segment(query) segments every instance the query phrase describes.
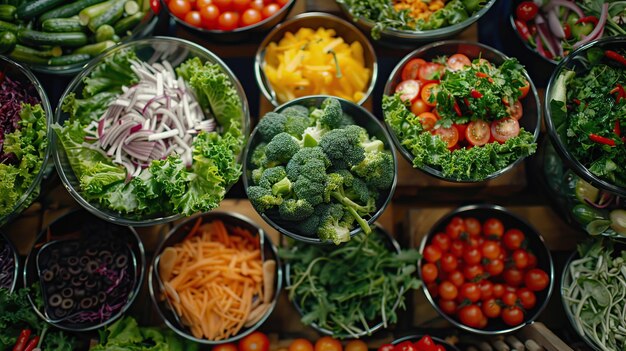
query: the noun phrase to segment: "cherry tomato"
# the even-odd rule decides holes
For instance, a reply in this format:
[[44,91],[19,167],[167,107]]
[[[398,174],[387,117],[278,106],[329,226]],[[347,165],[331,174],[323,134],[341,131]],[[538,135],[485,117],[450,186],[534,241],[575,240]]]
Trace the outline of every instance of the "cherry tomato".
[[410,341],[407,340],[397,345],[396,346],[394,350],[395,351],[419,351],[415,346],[415,344]]
[[265,4],[264,5],[264,0],[252,0],[250,4],[250,8],[254,9],[260,12],[264,8]]
[[314,346],[314,351],[343,351],[343,348],[341,344],[338,340],[333,338],[329,336],[324,336],[317,340]]
[[252,25],[257,23],[261,21],[262,19],[261,13],[257,10],[256,9],[248,8],[243,13],[241,17],[241,26],[244,27]]
[[401,100],[406,101],[412,102],[416,100],[419,96],[421,84],[418,80],[405,80],[396,86],[395,92],[400,94]]
[[468,123],[466,131],[466,138],[469,143],[475,146],[480,146],[484,145],[488,143],[491,136],[490,133],[490,127],[488,123],[482,120],[476,120]]
[[202,24],[204,28],[211,29],[216,29],[217,27],[218,19],[220,15],[220,11],[217,6],[213,5],[208,5],[208,6],[201,8],[199,12],[202,20]]
[[445,300],[453,300],[457,297],[458,291],[456,286],[452,283],[448,281],[443,281],[439,286],[438,291],[439,297]]
[[527,288],[521,288],[517,290],[517,295],[520,303],[523,308],[528,311],[529,310],[533,308],[536,304],[536,297],[534,293],[534,292]]
[[454,54],[448,58],[447,63],[448,68],[453,71],[457,71],[471,65],[471,61],[466,55],[462,54]]
[[438,261],[441,257],[442,256],[442,252],[437,246],[430,244],[425,247],[422,254],[424,259],[429,262],[433,263]]
[[458,130],[454,127],[445,128],[441,126],[439,128],[435,129],[434,134],[439,136],[447,145],[447,148],[452,148],[456,145],[457,145],[459,139]]
[[482,230],[480,221],[475,218],[471,217],[469,217],[464,219],[464,222],[465,228],[467,232],[470,236],[478,236],[481,234]]
[[450,247],[450,251],[456,258],[461,258],[463,254],[465,245],[461,240],[453,240]]
[[501,298],[504,294],[506,290],[503,284],[502,284],[497,283],[493,285],[493,290],[492,288],[493,293],[493,297],[497,299]]
[[314,347],[312,343],[309,340],[301,338],[298,338],[293,341],[289,346],[288,351],[314,351]]
[[439,344],[440,345],[437,345],[435,350],[433,351],[447,351],[445,347],[443,345]]
[[494,241],[492,241],[488,240],[483,243],[481,247],[481,252],[482,256],[490,260],[494,260],[497,259],[501,252],[501,249],[499,244]]
[[470,280],[474,280],[478,277],[482,276],[484,273],[484,269],[482,265],[473,265],[469,266],[465,266],[463,270],[463,272],[465,279]]
[[395,347],[394,345],[390,344],[383,344],[383,345],[379,347],[377,351],[394,351]]
[[481,294],[481,300],[487,300],[493,297],[493,283],[490,281],[485,279],[485,280],[480,281],[478,284]]
[[168,4],[169,12],[170,10],[171,14],[179,18],[183,19],[188,12],[191,11],[191,5],[189,1],[185,0],[171,0]]
[[427,105],[425,103],[422,99],[418,97],[412,104],[411,107],[411,112],[417,116],[418,115],[425,112],[430,112],[431,108]]
[[456,216],[451,219],[451,220],[446,226],[446,232],[450,237],[452,239],[458,239],[461,234],[462,233],[466,231],[465,225],[463,219],[460,217]]
[[517,302],[518,298],[515,292],[512,292],[506,291],[503,295],[501,299],[504,304],[508,306],[514,306]]
[[472,265],[480,264],[482,257],[481,253],[478,247],[466,247],[463,254],[463,259],[465,263],[465,264]]
[[288,4],[291,0],[277,0],[275,1],[281,8]]
[[278,4],[272,3],[267,5],[266,5],[261,12],[262,14],[263,19],[265,19],[269,18],[273,16],[280,10],[280,6]]
[[221,13],[218,19],[218,29],[226,31],[234,30],[238,27],[239,19],[239,14],[236,12],[228,11]]
[[524,99],[528,94],[530,90],[530,84],[528,80],[526,80],[525,83],[525,85],[520,88],[519,89],[522,94],[520,97],[520,99]]
[[426,284],[427,289],[433,298],[437,298],[438,296],[438,286],[437,282],[431,282]]
[[464,275],[459,270],[455,270],[457,271],[450,272],[447,277],[450,282],[454,284],[457,288],[462,286],[465,281]]
[[427,283],[435,281],[438,275],[438,271],[437,266],[433,263],[427,263],[423,265],[422,266],[422,279]]
[[503,143],[512,138],[518,136],[520,131],[520,127],[519,123],[517,119],[511,118],[504,118],[499,120],[491,122],[491,133],[494,139],[499,142]]
[[524,320],[524,314],[520,308],[516,307],[508,307],[504,309],[503,309],[501,314],[503,322],[506,324],[510,326],[515,326],[521,324]]
[[524,274],[519,270],[515,268],[509,268],[504,271],[503,276],[505,282],[509,285],[513,287],[517,287],[521,285],[523,283],[524,279]]
[[502,222],[498,219],[494,218],[490,218],[485,221],[485,222],[483,226],[484,235],[487,237],[497,238],[501,238],[503,236],[504,232],[504,226]]
[[[419,114],[418,118],[424,129],[424,130],[428,131],[432,130],[435,126],[437,122],[437,118],[433,113],[429,112],[421,112],[423,113]],[[420,102],[420,99],[415,100]]]
[[526,272],[524,278],[524,282],[526,286],[529,290],[537,292],[543,290],[549,285],[550,279],[546,272],[542,270],[537,268],[533,268]]
[[482,319],[481,319],[478,327],[479,329],[483,329],[487,326],[488,322],[488,321],[487,317],[483,315]]
[[523,21],[529,21],[535,18],[539,10],[539,6],[532,1],[524,1],[519,3],[515,10],[516,18],[517,18]]
[[453,300],[449,300],[439,299],[438,304],[439,307],[445,314],[452,315],[457,312],[456,311],[457,307],[457,303]]
[[256,331],[248,335],[239,341],[238,346],[238,351],[269,351],[270,344],[269,340],[267,336],[261,332]]
[[213,4],[213,0],[196,0],[195,5],[195,6],[197,9],[201,9],[208,6]]
[[528,266],[529,258],[528,254],[525,250],[521,249],[516,249],[511,255],[511,259],[512,259],[514,263],[516,268],[520,269],[524,269]]
[[402,70],[401,75],[401,79],[404,80],[414,79],[418,79],[418,71],[420,66],[426,63],[426,61],[420,58],[413,58],[406,63]]
[[450,253],[444,253],[441,258],[440,261],[440,266],[442,271],[445,272],[451,272],[456,270],[458,266],[458,261],[456,257]]
[[517,100],[513,105],[508,107],[507,110],[509,113],[511,118],[518,120],[522,118],[523,114],[523,106],[519,100]]
[[228,344],[224,344],[216,345],[216,346],[212,348],[212,351],[238,351],[237,347],[238,346],[233,343],[226,343]]
[[232,4],[232,0],[213,0],[213,4],[219,8],[220,12],[230,11],[231,9]]
[[480,308],[476,305],[469,305],[460,309],[458,315],[460,322],[470,327],[479,328],[481,321],[484,317],[484,316]]
[[503,240],[504,245],[507,249],[512,251],[517,249],[521,247],[525,239],[524,233],[518,229],[508,229],[504,235]]
[[471,302],[473,303],[479,301],[481,297],[481,291],[477,283],[464,283],[461,287],[459,291],[459,293],[462,299],[467,299]]
[[441,79],[445,71],[445,66],[441,64],[432,62],[427,62],[419,66],[418,74],[418,78],[422,81],[426,81],[437,80]]
[[364,341],[357,339],[352,340],[348,341],[344,349],[346,351],[368,351],[368,347],[366,343]]
[[231,8],[235,11],[242,13],[243,12],[249,7],[251,0],[232,0]]
[[[457,129],[459,136],[459,141],[464,141],[465,139],[465,135],[467,127],[467,124],[456,124],[456,123],[452,125]],[[468,227],[468,234],[469,232],[471,236],[470,229]],[[479,231],[479,233],[478,236],[480,233]]]
[[[421,92],[421,98],[427,106],[431,106],[432,107],[436,106],[436,95],[439,89],[439,84],[437,83],[429,83],[424,85]],[[432,102],[431,99],[431,95],[432,97]]]
[[201,27],[202,23],[202,19],[199,11],[190,11],[184,16],[184,21],[190,25],[196,27]]
[[528,263],[527,268],[531,269],[536,267],[537,265],[537,258],[533,253],[529,252],[528,253]]
[[503,272],[504,268],[504,264],[502,260],[500,259],[491,259],[484,267],[487,273],[492,277],[493,277],[497,276]]
[[431,244],[432,244],[439,248],[442,252],[446,252],[449,251],[452,242],[449,236],[448,237],[445,233],[439,232],[441,233],[436,233],[433,237]]
[[160,13],[161,7],[161,1],[159,0],[150,0],[150,6],[153,12],[157,15]]
[[422,351],[436,351],[436,346],[434,342],[430,336],[426,335],[421,338],[421,339],[417,341],[415,347],[416,345],[417,350]]
[[486,317],[491,318],[496,318],[500,316],[501,312],[501,308],[497,301],[495,301],[497,300],[492,298],[487,300],[482,303],[482,311]]

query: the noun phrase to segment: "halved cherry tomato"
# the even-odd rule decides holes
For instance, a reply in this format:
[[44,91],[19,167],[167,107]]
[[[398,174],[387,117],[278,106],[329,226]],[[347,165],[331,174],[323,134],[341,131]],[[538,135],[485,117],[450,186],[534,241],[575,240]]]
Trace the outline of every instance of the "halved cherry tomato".
[[491,318],[496,318],[500,316],[501,312],[501,308],[500,306],[495,299],[492,298],[482,302],[482,311],[485,315],[486,317]]
[[437,278],[438,274],[438,270],[436,265],[432,263],[425,263],[422,267],[421,271],[422,275],[422,279],[427,283],[434,282]]
[[466,139],[465,135],[467,127],[467,124],[453,124],[453,125],[458,131],[459,137],[459,141],[463,141]]
[[498,239],[502,237],[504,233],[504,226],[502,222],[498,219],[494,218],[488,218],[484,223],[483,227],[484,235],[487,237],[495,238]]
[[281,7],[277,4],[276,3],[272,3],[267,5],[266,5],[261,12],[263,19],[265,19],[269,18],[273,16],[279,11]]
[[184,16],[184,21],[190,25],[196,27],[200,27],[202,24],[202,19],[199,11],[190,11]]
[[[437,118],[433,113],[429,112],[421,112],[423,113],[419,114],[418,119],[419,119],[421,124],[425,131],[429,131],[432,130],[435,126],[437,122]],[[415,101],[420,101],[419,99]]]
[[431,243],[438,247],[443,252],[445,252],[449,250],[452,242],[449,236],[444,233],[438,233],[434,235]]
[[525,284],[528,289],[532,291],[540,291],[545,289],[549,285],[550,279],[546,272],[540,269],[535,268],[526,272],[524,279]]
[[501,143],[503,143],[510,139],[519,135],[520,129],[519,123],[516,119],[512,118],[504,118],[499,120],[491,122],[491,133],[494,139],[495,140]]
[[458,315],[460,321],[464,324],[471,327],[478,328],[480,327],[482,319],[485,317],[481,310],[477,305],[469,305],[460,309]]
[[456,313],[457,305],[456,301],[452,300],[449,300],[439,299],[438,304],[439,308],[445,313],[449,315],[454,315],[452,314]]
[[418,79],[418,73],[420,66],[426,63],[426,61],[420,58],[413,58],[406,63],[402,70],[401,75],[401,79],[404,80],[414,79]]
[[208,6],[201,8],[199,12],[202,20],[202,26],[207,29],[216,29],[217,27],[218,19],[220,15],[220,11],[217,6],[213,5],[208,5]]
[[501,314],[503,322],[510,326],[514,326],[518,325],[522,323],[524,319],[524,314],[520,308],[518,307],[508,307],[504,309],[503,310]]
[[522,94],[520,97],[520,99],[524,99],[528,94],[530,90],[530,84],[528,80],[526,80],[525,83],[525,85],[520,88],[519,89]]
[[525,239],[525,235],[520,229],[513,228],[506,231],[503,238],[503,242],[505,247],[509,250],[515,250],[521,247]]
[[402,101],[408,101],[412,102],[416,100],[419,96],[421,84],[418,80],[404,80],[396,87],[395,92],[401,94],[400,97]]
[[438,80],[442,78],[445,71],[445,66],[441,64],[432,62],[427,62],[419,66],[418,77],[421,81],[425,81]]
[[456,286],[452,283],[448,281],[444,281],[439,285],[438,289],[438,293],[440,298],[447,300],[455,300],[458,294],[458,290]]
[[453,148],[458,142],[459,138],[458,134],[458,130],[454,127],[445,128],[440,126],[439,128],[435,129],[434,134],[439,136],[447,145],[447,148]]
[[438,91],[439,85],[438,83],[429,83],[423,86],[421,93],[421,98],[424,102],[427,105],[432,107],[436,106],[436,95]]
[[247,8],[243,13],[241,17],[241,26],[244,27],[252,25],[257,23],[261,21],[262,17],[261,13],[257,10],[252,8]]
[[539,6],[532,1],[524,1],[519,3],[515,10],[516,18],[517,18],[523,21],[529,21],[535,18],[539,11]]
[[513,105],[508,107],[507,109],[511,117],[517,120],[519,120],[523,115],[523,107],[520,101],[518,99]]
[[218,19],[218,29],[226,31],[234,30],[238,27],[239,19],[239,13],[231,11],[228,11],[221,13]]
[[454,54],[449,57],[447,61],[447,65],[449,69],[453,71],[457,71],[471,65],[471,61],[466,55],[462,54]]
[[411,112],[417,116],[418,115],[424,112],[430,112],[431,108],[430,106],[426,105],[424,101],[420,98],[419,97],[412,103],[411,108]]
[[172,0],[168,3],[168,7],[171,14],[179,18],[183,19],[190,10],[191,12],[191,4],[189,1],[185,0]]
[[476,120],[469,123],[466,130],[466,138],[469,143],[475,146],[481,146],[487,144],[490,138],[490,128],[488,123],[482,120]]
[[498,259],[491,259],[484,267],[487,273],[491,276],[497,276],[503,272],[504,268],[504,264],[502,260]]

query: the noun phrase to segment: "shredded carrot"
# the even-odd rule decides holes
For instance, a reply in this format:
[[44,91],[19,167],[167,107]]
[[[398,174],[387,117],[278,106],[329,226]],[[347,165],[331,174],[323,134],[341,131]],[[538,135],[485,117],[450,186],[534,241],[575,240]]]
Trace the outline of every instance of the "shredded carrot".
[[222,221],[218,220],[202,224],[202,220],[198,219],[185,239],[174,247],[176,254],[170,276],[164,283],[170,289],[164,295],[169,299],[174,310],[195,337],[213,340],[222,340],[237,334],[246,323],[251,311],[263,298],[263,273],[259,241],[256,235],[243,228],[235,227],[226,227]]

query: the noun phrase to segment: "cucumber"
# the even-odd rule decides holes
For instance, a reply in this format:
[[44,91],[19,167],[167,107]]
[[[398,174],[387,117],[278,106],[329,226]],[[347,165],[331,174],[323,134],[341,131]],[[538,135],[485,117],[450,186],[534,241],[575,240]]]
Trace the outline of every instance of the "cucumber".
[[84,28],[80,23],[80,21],[76,18],[53,18],[43,21],[42,26],[42,30],[46,32],[81,32]]
[[62,56],[50,58],[47,63],[51,66],[56,66],[71,65],[84,62],[90,60],[91,56],[87,54],[71,54]]
[[124,10],[127,15],[133,15],[139,12],[140,8],[139,4],[136,1],[132,0],[127,0],[124,6]]
[[0,4],[0,20],[9,21],[14,21],[16,18],[16,13],[17,9],[15,6],[6,4],[2,4],[1,6]]
[[96,42],[102,42],[104,41],[111,40],[115,34],[115,30],[114,29],[111,25],[106,24],[101,26],[96,30],[95,37]]
[[581,178],[578,178],[575,187],[575,196],[581,203],[585,203],[585,198],[593,202],[597,201],[599,194],[599,190]]
[[605,216],[600,211],[589,206],[585,204],[578,204],[572,208],[572,213],[577,220],[581,223],[585,225],[595,220],[601,219],[605,219]]
[[15,24],[0,20],[0,32],[9,31],[15,33],[18,31],[19,27],[16,25]]
[[17,8],[17,14],[18,18],[26,19],[30,19],[35,17],[45,12],[61,5],[66,1],[64,0],[34,0],[32,1],[27,1],[25,2]]
[[33,49],[17,44],[14,50],[10,52],[9,57],[19,62],[23,62],[33,64],[39,64],[44,65],[48,63],[48,59],[44,56],[36,55],[40,53],[43,54],[46,52],[41,52],[37,50]]
[[80,11],[91,6],[104,2],[106,0],[79,0],[60,7],[55,8],[45,13],[39,17],[39,21],[42,22],[48,19],[55,18],[65,18],[73,16],[79,14]]
[[108,8],[102,13],[90,19],[88,26],[91,31],[95,33],[98,28],[103,25],[107,24],[112,25],[122,17],[124,13],[124,6],[127,0],[114,0],[110,7]]
[[73,51],[72,54],[87,54],[91,56],[95,56],[99,54],[110,47],[114,46],[115,42],[110,40],[106,40],[108,41],[105,41],[93,44],[86,45]]
[[121,19],[114,24],[115,33],[122,36],[126,35],[128,31],[132,31],[141,21],[145,17],[145,12],[138,12],[133,15]]
[[17,43],[17,38],[14,33],[10,32],[4,32],[0,33],[0,54],[4,54],[13,50],[15,47]]
[[31,30],[23,30],[18,32],[18,38],[19,42],[28,45],[38,46],[39,45],[57,45],[65,47],[78,47],[86,45],[88,43],[88,39],[85,33],[79,32],[51,33]]
[[116,0],[107,0],[109,1],[102,2],[85,8],[79,12],[79,18],[82,25],[87,26],[92,18],[97,16],[105,12],[112,4]]

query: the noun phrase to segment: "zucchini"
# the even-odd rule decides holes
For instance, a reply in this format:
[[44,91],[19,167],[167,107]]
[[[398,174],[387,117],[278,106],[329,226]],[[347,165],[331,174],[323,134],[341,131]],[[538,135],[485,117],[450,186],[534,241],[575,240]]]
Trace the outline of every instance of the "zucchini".
[[15,24],[0,20],[0,32],[9,31],[15,33],[18,31],[19,27],[16,25]]
[[32,30],[23,30],[18,32],[18,38],[19,42],[28,45],[38,46],[39,45],[57,45],[65,47],[79,47],[87,44],[88,39],[85,33],[79,32],[50,33]]
[[108,1],[98,3],[83,9],[79,13],[79,18],[82,25],[87,26],[92,18],[97,16],[105,12],[112,4],[114,0],[106,0]]
[[91,56],[96,56],[110,47],[114,46],[116,44],[114,41],[108,40],[106,41],[105,41],[93,44],[86,45],[77,49],[72,52],[72,54],[87,54]]
[[104,2],[106,0],[79,0],[53,9],[45,13],[39,17],[39,21],[42,22],[48,19],[55,18],[67,18],[79,14],[80,11],[91,6]]
[[115,34],[115,30],[114,29],[111,25],[106,24],[101,26],[96,30],[95,37],[96,42],[101,42],[109,40],[111,40]]
[[13,32],[3,32],[1,33],[0,34],[0,53],[3,54],[12,51],[15,47],[17,43],[17,38]]
[[71,65],[80,63],[90,60],[91,56],[87,54],[70,54],[65,56],[54,57],[50,58],[47,63],[51,66],[58,66]]
[[9,21],[14,21],[16,18],[16,13],[17,9],[15,6],[6,4],[2,4],[1,6],[0,4],[0,20]]
[[27,1],[18,7],[17,8],[17,14],[18,18],[25,19],[30,19],[35,17],[45,12],[61,5],[66,1],[64,0],[34,0],[32,1]]
[[145,17],[145,12],[139,12],[135,14],[121,19],[114,24],[115,33],[122,36],[126,35],[128,31],[132,31],[141,21]]
[[124,7],[127,0],[113,0],[113,3],[105,11],[90,19],[88,26],[91,31],[95,33],[98,28],[103,25],[107,24],[112,25],[122,17],[124,13]]
[[51,18],[53,19],[48,19],[43,22],[41,27],[43,31],[48,32],[81,32],[84,28],[80,23],[80,21],[76,18]]

